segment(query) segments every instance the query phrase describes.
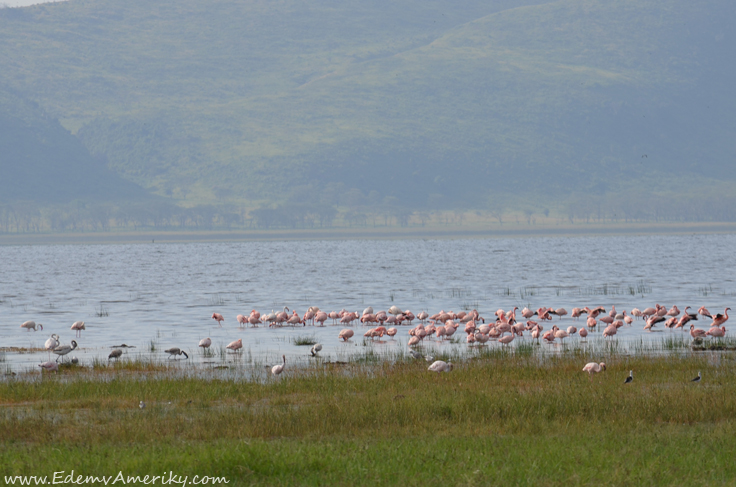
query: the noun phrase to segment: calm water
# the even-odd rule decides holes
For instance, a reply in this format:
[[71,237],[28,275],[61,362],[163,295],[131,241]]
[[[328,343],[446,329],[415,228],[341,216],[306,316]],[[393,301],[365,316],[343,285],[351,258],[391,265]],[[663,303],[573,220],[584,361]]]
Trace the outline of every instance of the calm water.
[[[189,244],[17,246],[0,247],[0,347],[42,348],[50,333],[59,333],[63,345],[76,337],[69,327],[77,319],[87,322],[74,355],[87,365],[96,357],[106,359],[112,345],[135,345],[128,353],[165,359],[164,349],[175,346],[190,352],[188,364],[229,361],[275,363],[280,356],[305,361],[309,348],[293,344],[295,336],[313,336],[324,345],[323,358],[340,361],[367,350],[361,336],[366,327],[354,326],[357,335],[347,345],[336,338],[341,326],[239,329],[235,316],[255,308],[264,314],[286,306],[302,315],[313,304],[326,311],[346,309],[360,312],[371,304],[377,311],[394,305],[417,312],[477,308],[487,319],[499,308],[575,307],[616,305],[617,310],[676,304],[681,308],[705,305],[714,313],[734,304],[736,293],[735,235],[427,240],[314,241]],[[211,336],[214,350],[242,337],[245,358],[219,357],[206,359],[196,350],[199,339]],[[46,360],[49,354],[6,352],[0,355],[5,370],[25,371]],[[639,320],[632,327],[620,329],[617,340],[626,343],[660,339],[673,332],[647,333]],[[369,346],[380,352],[405,351],[409,327],[402,326],[396,339]],[[28,332],[18,326],[28,319],[44,324],[44,331]],[[221,329],[210,317],[215,310],[227,318]],[[465,349],[463,329],[458,330],[463,343],[432,345]],[[567,316],[563,326],[573,323]]]

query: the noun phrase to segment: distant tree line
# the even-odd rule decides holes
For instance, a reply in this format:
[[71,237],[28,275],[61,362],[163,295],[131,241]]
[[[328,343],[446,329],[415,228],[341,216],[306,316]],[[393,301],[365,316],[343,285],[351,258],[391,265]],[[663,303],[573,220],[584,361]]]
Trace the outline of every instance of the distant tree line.
[[65,205],[45,206],[32,202],[0,203],[0,233],[13,233],[123,231],[177,231],[243,230],[344,228],[440,225],[461,225],[472,212],[478,219],[503,225],[511,222],[533,224],[540,218],[573,224],[590,223],[691,222],[736,222],[736,197],[655,195],[628,193],[629,194],[580,195],[572,197],[551,216],[549,208],[517,208],[500,198],[491,197],[486,208],[482,210],[415,210],[385,200],[374,205],[346,207],[317,203],[293,203],[249,209],[234,205],[182,207],[166,202],[127,205],[95,204],[78,201]]

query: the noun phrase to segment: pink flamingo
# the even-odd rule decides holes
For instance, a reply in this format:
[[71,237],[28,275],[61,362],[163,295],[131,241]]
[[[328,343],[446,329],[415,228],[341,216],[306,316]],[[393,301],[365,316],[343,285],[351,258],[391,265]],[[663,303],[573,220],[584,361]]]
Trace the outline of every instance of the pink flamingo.
[[586,364],[582,370],[588,373],[592,383],[592,375],[606,370],[606,364],[602,362],[600,364],[593,362]]
[[217,321],[219,326],[223,326],[221,324],[224,320],[224,318],[222,314],[217,313],[213,313],[211,318]]
[[278,376],[279,375],[284,371],[285,365],[285,355],[282,355],[282,357],[283,363],[278,365],[273,366],[271,370],[272,375]]
[[393,327],[386,329],[386,333],[389,337],[393,338],[397,333],[397,328]]
[[287,323],[293,326],[297,324],[304,324],[304,323],[299,317],[296,311],[297,310],[294,310],[291,317],[287,320]]
[[248,317],[248,324],[249,322],[252,326],[257,327],[257,325],[262,323],[259,318],[260,317],[260,313],[257,314],[253,313]]
[[56,372],[58,375],[58,363],[50,361],[37,365],[42,368],[41,369],[42,371],[45,370],[48,372]]
[[595,328],[597,324],[597,323],[596,319],[591,316],[590,316],[587,318],[586,325],[588,328]]
[[499,338],[497,341],[503,345],[507,345],[511,343],[514,339],[515,336],[512,332],[512,334]]
[[562,317],[568,314],[567,310],[563,308],[557,308],[559,309],[555,310],[555,314],[559,316],[560,319],[562,319]]
[[248,321],[246,317],[244,315],[240,314],[236,316],[237,322],[238,320],[239,325],[245,325]]
[[716,314],[716,315],[712,317],[713,321],[711,325],[713,327],[717,327],[722,325],[729,319],[728,312],[732,308],[725,308],[724,314]]
[[726,330],[725,326],[724,326],[720,328],[716,326],[712,326],[705,334],[714,337],[721,338],[725,336]]
[[77,321],[72,324],[70,329],[76,331],[76,332],[75,336],[81,338],[81,331],[86,329],[85,328],[85,322],[83,321]]
[[586,328],[581,328],[578,333],[579,337],[583,339],[587,338],[588,332]]
[[333,320],[333,324],[337,324],[337,319],[340,318],[338,313],[335,311],[331,311],[328,315],[329,318]]
[[582,309],[577,307],[572,309],[571,316],[574,320],[577,320],[585,311]]
[[346,342],[349,339],[354,336],[354,331],[351,329],[345,329],[341,330],[338,336],[339,339],[341,339]]
[[320,311],[316,313],[314,320],[322,326],[324,326],[324,322],[328,319],[328,314],[322,311]]
[[570,335],[566,332],[567,331],[561,330],[556,326],[554,327],[553,327],[555,338],[561,339],[560,340],[563,344],[564,342],[564,338],[566,338]]
[[242,339],[238,339],[238,340],[232,342],[227,345],[226,349],[234,350],[232,351],[237,352],[243,348]]
[[666,316],[670,316],[675,317],[679,315],[680,313],[680,311],[676,305],[673,305],[671,309],[666,313]]
[[707,317],[712,318],[712,316],[710,312],[704,307],[706,306],[701,306],[698,311],[699,314]]
[[693,323],[692,325],[691,323],[690,331],[691,337],[694,338],[703,338],[706,336],[707,332],[704,330],[695,328]]
[[29,332],[32,328],[35,333],[36,329],[37,325],[41,330],[43,330],[43,328],[42,324],[38,323],[38,324],[34,321],[27,321],[20,325],[21,328],[26,328]]

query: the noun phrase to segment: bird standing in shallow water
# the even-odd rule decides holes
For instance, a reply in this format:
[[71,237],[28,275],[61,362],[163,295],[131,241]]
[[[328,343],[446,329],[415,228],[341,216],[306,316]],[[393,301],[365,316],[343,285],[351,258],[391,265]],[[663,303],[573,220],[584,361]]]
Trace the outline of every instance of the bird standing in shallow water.
[[699,370],[698,374],[699,375],[690,381],[692,382],[700,382],[701,380],[701,373]]
[[182,350],[177,347],[173,347],[164,351],[169,354],[169,360],[173,355],[173,357],[177,357],[180,355],[184,355],[188,360],[188,354]]
[[314,345],[310,351],[310,352],[313,357],[317,355],[318,352],[322,350],[322,345],[319,343],[318,343]]
[[65,345],[56,347],[52,352],[58,355],[57,360],[58,363],[59,358],[62,358],[73,350],[77,348],[77,343],[75,340],[71,340],[71,345]]
[[85,322],[83,321],[77,321],[72,324],[70,329],[75,331],[76,333],[76,337],[80,337],[81,339],[81,331],[86,329],[85,326]]
[[632,371],[631,369],[630,374],[627,378],[626,377],[625,384],[631,383],[633,380],[633,370]]
[[120,358],[122,354],[122,350],[120,349],[114,349],[109,355],[108,357],[108,361],[113,358],[118,359]]
[[285,355],[282,355],[283,363],[283,364],[276,365],[272,367],[271,372],[272,374],[277,376],[281,374],[283,371],[285,367]]

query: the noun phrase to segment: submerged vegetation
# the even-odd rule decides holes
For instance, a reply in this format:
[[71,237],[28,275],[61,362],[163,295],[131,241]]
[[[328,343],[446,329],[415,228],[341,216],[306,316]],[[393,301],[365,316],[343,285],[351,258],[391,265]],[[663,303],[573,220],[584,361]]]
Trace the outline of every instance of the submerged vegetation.
[[[70,367],[36,381],[9,379],[1,382],[0,457],[6,475],[74,469],[83,474],[115,475],[120,469],[140,475],[172,470],[179,475],[224,475],[232,481],[258,485],[465,485],[514,484],[576,485],[665,484],[692,485],[729,483],[736,479],[736,468],[730,460],[736,451],[736,370],[731,352],[627,356],[613,351],[572,349],[561,355],[538,354],[531,346],[515,350],[481,350],[463,362],[447,356],[457,365],[450,374],[428,373],[426,362],[403,355],[387,361],[371,351],[344,365],[316,362],[305,368],[287,368],[283,376],[248,380],[176,376],[176,365],[157,369],[157,375],[141,381],[140,371],[153,371],[154,365],[136,361],[110,365],[104,375],[69,376]],[[588,361],[606,361],[607,370],[590,379],[581,369]],[[634,382],[623,384],[629,370],[634,370]],[[702,382],[690,382],[700,371]]]

